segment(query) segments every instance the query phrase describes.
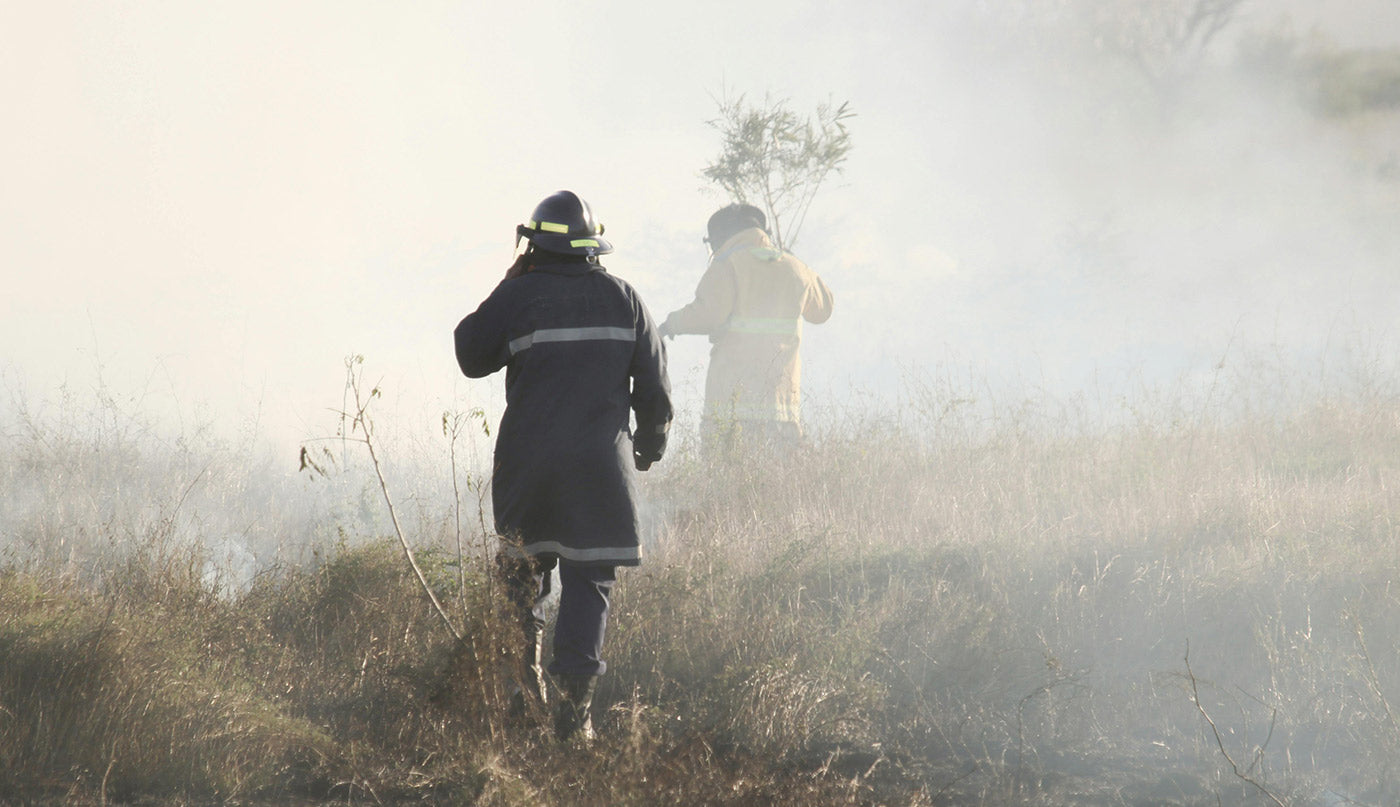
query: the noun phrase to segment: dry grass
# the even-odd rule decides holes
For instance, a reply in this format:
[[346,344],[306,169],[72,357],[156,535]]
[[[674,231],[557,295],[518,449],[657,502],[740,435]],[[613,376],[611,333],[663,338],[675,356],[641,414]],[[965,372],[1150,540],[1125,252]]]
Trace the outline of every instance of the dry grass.
[[[209,576],[198,524],[168,505],[137,519],[89,523],[83,562],[39,564],[25,554],[42,543],[10,540],[12,557],[0,581],[0,799],[66,801],[422,800],[485,804],[1190,804],[1277,799],[1285,803],[1394,803],[1400,751],[1400,619],[1394,577],[1400,566],[1400,400],[1373,376],[1370,384],[1268,396],[1244,383],[1196,408],[1138,401],[1108,416],[1087,406],[1038,402],[989,408],[939,385],[916,386],[897,413],[822,424],[808,446],[790,457],[715,462],[682,445],[645,487],[659,526],[645,566],[624,572],[616,597],[598,706],[599,742],[588,751],[558,747],[540,730],[505,723],[501,626],[480,545],[459,576],[451,527],[423,536],[418,552],[428,580],[467,636],[455,646],[391,542],[338,524],[349,537],[303,561],[267,564],[251,585],[231,590]],[[21,435],[13,447],[28,458],[9,483],[66,473],[92,458],[70,445],[61,454]],[[126,468],[187,468],[142,443],[124,453]],[[179,501],[189,473],[171,473],[164,501]],[[214,462],[206,473],[237,477]]]

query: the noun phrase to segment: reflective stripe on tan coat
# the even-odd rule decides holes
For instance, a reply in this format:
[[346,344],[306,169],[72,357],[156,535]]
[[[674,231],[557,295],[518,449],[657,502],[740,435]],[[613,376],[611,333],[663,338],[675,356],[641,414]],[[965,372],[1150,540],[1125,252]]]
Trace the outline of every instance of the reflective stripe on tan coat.
[[832,313],[833,295],[823,281],[799,259],[776,248],[763,230],[751,227],[732,236],[716,252],[698,285],[694,301],[669,315],[662,330],[672,334],[708,334],[712,347],[706,386],[706,415],[721,420],[800,421],[800,344],[803,319],[816,325],[825,322]]

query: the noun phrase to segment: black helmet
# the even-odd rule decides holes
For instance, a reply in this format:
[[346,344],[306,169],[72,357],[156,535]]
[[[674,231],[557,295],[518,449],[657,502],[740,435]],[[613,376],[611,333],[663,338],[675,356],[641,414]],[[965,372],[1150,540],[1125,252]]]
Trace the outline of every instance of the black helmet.
[[745,229],[756,227],[766,231],[766,217],[761,209],[747,203],[734,203],[719,209],[710,218],[707,225],[708,235],[707,242],[716,250],[732,236]]
[[537,249],[560,254],[592,256],[609,253],[614,249],[609,242],[600,237],[605,228],[595,221],[588,204],[571,191],[561,190],[547,197],[537,205],[528,223],[517,226],[517,244],[523,236]]

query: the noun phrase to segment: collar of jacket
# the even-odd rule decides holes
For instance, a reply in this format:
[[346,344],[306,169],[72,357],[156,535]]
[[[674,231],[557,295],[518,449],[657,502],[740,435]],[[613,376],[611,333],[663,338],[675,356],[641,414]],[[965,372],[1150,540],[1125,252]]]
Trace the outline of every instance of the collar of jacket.
[[712,264],[725,260],[737,251],[745,248],[762,247],[773,247],[772,243],[768,235],[761,229],[757,227],[752,227],[740,231],[726,240],[719,250],[714,253],[710,260]]
[[580,276],[596,271],[607,271],[601,264],[578,261],[574,262],[546,263],[533,266],[531,271],[570,276]]

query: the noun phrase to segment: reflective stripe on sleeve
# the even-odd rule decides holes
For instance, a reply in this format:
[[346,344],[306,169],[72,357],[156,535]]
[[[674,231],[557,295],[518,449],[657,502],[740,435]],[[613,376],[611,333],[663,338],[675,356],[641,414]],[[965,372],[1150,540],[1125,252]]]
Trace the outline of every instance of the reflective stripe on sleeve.
[[635,342],[635,332],[629,328],[609,327],[585,327],[579,328],[541,329],[509,341],[509,349],[512,356],[538,343],[592,341],[614,341]]

